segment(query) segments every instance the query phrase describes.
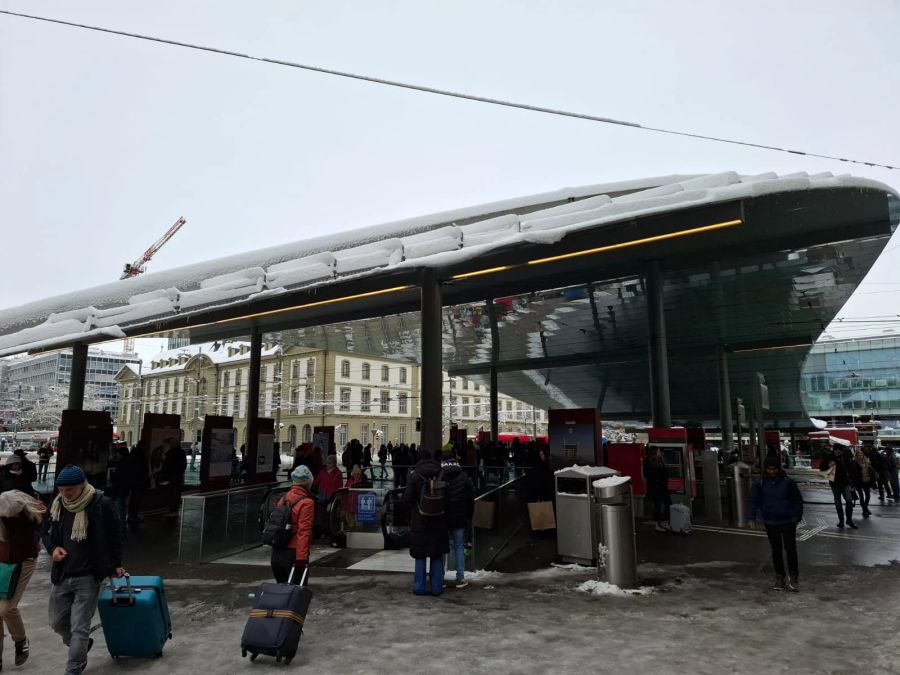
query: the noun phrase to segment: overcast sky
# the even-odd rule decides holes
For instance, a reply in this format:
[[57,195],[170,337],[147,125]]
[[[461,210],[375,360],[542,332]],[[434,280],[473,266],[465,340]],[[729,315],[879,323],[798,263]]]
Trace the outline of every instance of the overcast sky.
[[[900,173],[687,139],[432,96],[244,60],[0,15],[0,306],[10,306],[117,279],[125,262],[135,259],[182,214],[189,222],[148,266],[155,270],[361,226],[562,187],[673,173],[795,171],[853,173],[900,187]],[[900,136],[897,132],[900,2],[886,1],[624,2],[509,1],[232,2],[220,1],[129,3],[113,0],[0,0],[1,8],[439,87],[667,127],[900,165]],[[894,314],[900,281],[900,249],[887,252],[843,313],[847,317]]]

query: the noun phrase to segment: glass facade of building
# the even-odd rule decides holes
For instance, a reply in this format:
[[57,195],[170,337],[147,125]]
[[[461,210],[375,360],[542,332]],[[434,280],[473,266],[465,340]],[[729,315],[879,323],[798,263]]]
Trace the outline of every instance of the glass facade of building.
[[819,342],[813,347],[805,364],[801,378],[801,393],[810,415],[828,420],[835,419],[850,421],[861,416],[872,415],[880,419],[900,418],[900,337],[878,338]]

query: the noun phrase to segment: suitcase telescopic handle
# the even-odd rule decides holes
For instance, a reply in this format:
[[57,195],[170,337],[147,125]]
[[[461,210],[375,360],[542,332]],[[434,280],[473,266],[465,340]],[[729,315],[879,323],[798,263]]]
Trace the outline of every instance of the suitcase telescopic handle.
[[110,576],[110,587],[112,594],[112,605],[121,604],[134,605],[134,592],[131,584],[130,575],[126,572],[124,575],[126,589],[128,594],[127,598],[116,598],[117,589],[114,582],[114,577]]

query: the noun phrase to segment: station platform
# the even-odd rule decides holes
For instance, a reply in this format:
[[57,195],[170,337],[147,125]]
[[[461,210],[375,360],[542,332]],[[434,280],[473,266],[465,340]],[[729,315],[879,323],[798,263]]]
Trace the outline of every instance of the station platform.
[[[691,536],[656,533],[650,524],[639,524],[637,536],[641,588],[634,592],[598,585],[594,568],[554,564],[555,537],[535,536],[510,559],[500,559],[495,570],[473,573],[468,588],[457,590],[450,584],[441,598],[417,598],[410,593],[412,560],[406,551],[339,550],[316,544],[309,579],[315,596],[299,652],[289,668],[320,673],[514,673],[751,673],[856,673],[900,673],[900,638],[893,617],[900,602],[900,506],[872,504],[873,515],[855,531],[838,531],[833,506],[808,504],[800,536],[801,591],[795,594],[771,591],[772,573],[768,543],[763,533],[711,524],[698,524]],[[98,630],[87,673],[164,673],[187,672],[251,673],[276,666],[262,657],[254,664],[240,657],[239,640],[247,612],[259,583],[269,579],[268,551],[261,547],[205,564],[177,565],[178,518],[147,516],[145,524],[126,541],[126,566],[133,574],[161,574],[166,580],[175,633],[161,660],[112,660],[105,652],[102,632]],[[43,556],[21,606],[33,652],[26,669],[32,672],[60,672],[66,651],[46,624],[50,562]]]

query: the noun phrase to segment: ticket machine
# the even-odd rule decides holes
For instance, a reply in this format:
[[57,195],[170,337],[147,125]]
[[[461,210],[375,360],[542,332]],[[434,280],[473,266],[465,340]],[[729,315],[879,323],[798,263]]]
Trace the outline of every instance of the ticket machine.
[[653,427],[648,434],[648,456],[659,452],[668,475],[668,487],[674,503],[679,503],[691,507],[693,498],[697,496],[696,472],[693,447],[688,437],[688,430],[683,427]]

